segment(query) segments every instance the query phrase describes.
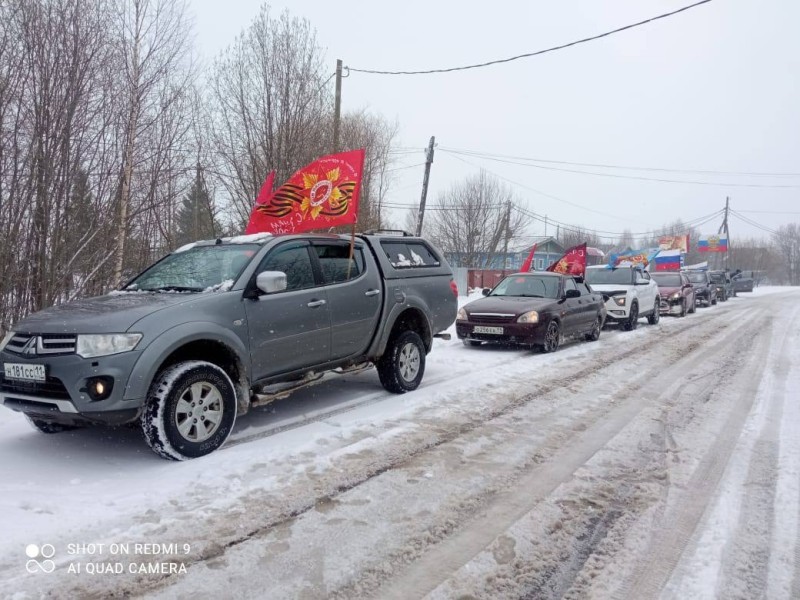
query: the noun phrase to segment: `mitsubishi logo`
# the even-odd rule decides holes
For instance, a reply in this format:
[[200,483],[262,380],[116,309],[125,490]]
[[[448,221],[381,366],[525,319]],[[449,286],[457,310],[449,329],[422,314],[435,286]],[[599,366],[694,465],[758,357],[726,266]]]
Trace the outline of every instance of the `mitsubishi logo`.
[[25,343],[20,352],[21,355],[35,356],[37,353],[36,348],[37,336],[33,336]]

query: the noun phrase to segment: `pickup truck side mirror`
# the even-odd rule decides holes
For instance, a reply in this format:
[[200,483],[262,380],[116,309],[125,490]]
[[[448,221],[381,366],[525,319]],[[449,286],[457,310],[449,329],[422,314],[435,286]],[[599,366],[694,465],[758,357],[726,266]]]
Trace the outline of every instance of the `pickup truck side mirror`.
[[285,273],[278,271],[265,271],[257,275],[256,282],[256,287],[265,294],[268,294],[286,290],[287,286],[287,278]]
[[580,291],[575,289],[568,289],[570,290],[566,290],[565,297],[565,298],[569,299],[570,298],[579,298],[581,295]]

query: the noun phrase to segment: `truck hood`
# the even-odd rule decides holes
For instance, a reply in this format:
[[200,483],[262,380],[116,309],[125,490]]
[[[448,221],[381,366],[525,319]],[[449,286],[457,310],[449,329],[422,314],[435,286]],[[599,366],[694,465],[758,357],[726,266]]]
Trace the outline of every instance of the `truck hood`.
[[196,300],[199,294],[194,293],[152,293],[130,292],[82,299],[48,308],[30,315],[16,324],[11,330],[26,333],[62,333],[66,334],[89,333],[120,333],[126,331],[141,318],[163,309]]

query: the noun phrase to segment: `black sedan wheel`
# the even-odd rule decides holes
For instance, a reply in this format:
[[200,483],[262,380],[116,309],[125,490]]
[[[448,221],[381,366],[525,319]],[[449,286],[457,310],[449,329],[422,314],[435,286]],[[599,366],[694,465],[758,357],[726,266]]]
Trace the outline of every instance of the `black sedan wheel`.
[[589,333],[585,334],[585,339],[588,341],[596,341],[599,339],[602,325],[602,317],[598,314]]
[[540,349],[546,353],[556,352],[560,344],[561,333],[559,323],[553,320],[549,324],[545,336],[544,342]]

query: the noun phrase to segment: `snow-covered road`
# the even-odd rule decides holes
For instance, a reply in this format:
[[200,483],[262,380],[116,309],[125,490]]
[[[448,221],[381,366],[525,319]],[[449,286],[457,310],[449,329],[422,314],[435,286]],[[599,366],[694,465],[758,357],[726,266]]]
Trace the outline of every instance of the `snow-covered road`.
[[[90,430],[47,436],[34,432],[19,415],[3,409],[0,418],[0,593],[3,597],[294,598],[799,598],[800,586],[800,290],[762,288],[728,302],[649,327],[644,319],[636,332],[604,331],[598,343],[568,342],[553,356],[495,347],[466,348],[457,341],[435,341],[421,389],[404,397],[383,393],[374,371],[334,378],[241,418],[227,447],[203,459],[182,463],[163,462],[147,449],[136,429]],[[31,565],[25,548],[33,543],[40,551]]]

